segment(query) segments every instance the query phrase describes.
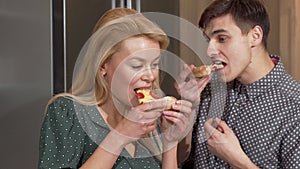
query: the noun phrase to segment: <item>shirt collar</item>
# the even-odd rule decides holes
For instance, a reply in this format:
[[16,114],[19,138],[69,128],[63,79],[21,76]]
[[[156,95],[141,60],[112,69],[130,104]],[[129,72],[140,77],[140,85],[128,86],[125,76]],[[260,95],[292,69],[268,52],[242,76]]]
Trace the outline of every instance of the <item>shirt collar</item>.
[[85,106],[87,115],[91,121],[95,124],[98,124],[96,125],[103,127],[101,128],[109,129],[109,128],[104,119],[101,115],[96,105],[92,105],[90,106],[86,106],[86,108]]
[[265,76],[259,80],[255,82],[248,85],[244,85],[238,82],[235,83],[235,88],[236,92],[240,93],[241,92],[245,92],[249,100],[250,99],[251,100],[261,95],[267,91],[270,88],[276,84],[283,75],[285,71],[284,67],[281,61],[280,60],[279,56],[275,55],[270,55],[270,57],[273,61],[275,64],[275,66],[270,73],[269,73]]

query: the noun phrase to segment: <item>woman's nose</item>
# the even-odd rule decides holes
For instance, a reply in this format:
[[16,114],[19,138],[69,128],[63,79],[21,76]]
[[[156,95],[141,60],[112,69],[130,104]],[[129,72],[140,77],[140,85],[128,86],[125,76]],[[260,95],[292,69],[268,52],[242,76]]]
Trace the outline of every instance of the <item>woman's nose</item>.
[[141,75],[142,80],[149,82],[151,82],[155,80],[155,74],[154,76],[155,72],[153,71],[159,71],[155,69],[155,70],[150,69],[152,68],[148,68],[142,72],[142,77]]

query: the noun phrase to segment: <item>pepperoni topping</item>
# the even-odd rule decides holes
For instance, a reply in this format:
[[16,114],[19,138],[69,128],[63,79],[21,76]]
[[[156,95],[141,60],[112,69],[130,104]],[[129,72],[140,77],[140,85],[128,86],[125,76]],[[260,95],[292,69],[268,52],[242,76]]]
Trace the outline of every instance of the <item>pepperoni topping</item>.
[[138,93],[137,94],[138,99],[143,99],[145,97],[143,93],[140,92]]

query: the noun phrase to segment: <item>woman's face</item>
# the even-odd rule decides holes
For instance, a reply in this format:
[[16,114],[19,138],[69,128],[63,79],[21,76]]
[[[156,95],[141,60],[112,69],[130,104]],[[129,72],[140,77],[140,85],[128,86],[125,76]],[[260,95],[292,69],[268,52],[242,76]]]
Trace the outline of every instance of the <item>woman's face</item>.
[[139,105],[136,96],[135,90],[141,88],[152,88],[154,81],[158,78],[159,72],[160,47],[159,42],[150,39],[144,36],[139,37],[134,37],[127,39],[123,41],[120,48],[104,65],[101,69],[102,73],[106,73],[105,77],[107,81],[109,86],[108,86],[113,98],[115,104],[117,100],[119,102],[126,105],[133,106]]

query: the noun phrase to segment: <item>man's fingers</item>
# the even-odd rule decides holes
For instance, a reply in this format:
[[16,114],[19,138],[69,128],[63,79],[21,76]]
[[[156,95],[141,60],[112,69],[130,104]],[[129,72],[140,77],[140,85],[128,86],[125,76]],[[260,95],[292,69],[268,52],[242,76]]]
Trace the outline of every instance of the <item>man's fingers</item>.
[[217,132],[216,128],[212,125],[215,125],[213,124],[214,122],[212,118],[210,119],[208,119],[205,123],[204,125],[207,138],[209,138],[213,133]]
[[215,119],[218,125],[217,124],[217,129],[223,133],[232,131],[226,123],[226,122],[217,118]]
[[225,122],[221,120],[218,118],[211,118],[207,120],[204,125],[206,134],[206,137],[209,138],[213,136],[214,137],[219,137],[223,132],[224,134],[224,127],[226,127],[226,131],[230,130],[230,129]]
[[192,72],[192,66],[193,65],[189,66],[186,64],[184,64],[183,67],[183,71],[180,72],[179,77],[176,81],[180,84],[185,82],[185,81],[189,76]]

